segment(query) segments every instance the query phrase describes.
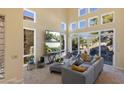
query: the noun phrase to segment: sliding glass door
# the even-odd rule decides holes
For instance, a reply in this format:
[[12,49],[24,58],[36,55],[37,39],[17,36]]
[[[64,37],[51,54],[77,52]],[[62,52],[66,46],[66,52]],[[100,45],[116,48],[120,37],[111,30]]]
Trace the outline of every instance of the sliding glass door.
[[114,34],[113,30],[108,30],[110,31],[101,31],[100,38],[101,38],[100,42],[101,40],[100,44],[101,50],[101,56],[104,58],[105,64],[113,65],[113,56],[114,52],[113,43],[113,36],[114,36],[113,32]]
[[99,48],[100,50],[99,45],[100,45],[99,42],[99,33],[97,32],[93,32],[91,33],[90,33],[89,46],[89,52],[91,53],[88,53],[92,56],[98,55],[99,57],[100,53]]
[[85,50],[86,51],[89,53],[89,42],[88,44],[89,40],[89,36],[88,35],[90,34],[86,33],[80,33],[79,35],[80,39],[79,37],[80,41],[80,50],[82,54]]
[[72,34],[71,41],[72,39],[72,53],[73,55],[77,55],[79,51],[79,39],[78,34]]
[[79,34],[80,38],[80,51],[82,52],[87,51],[88,54],[94,56],[95,55],[99,55],[99,33],[97,32],[93,32],[91,33],[81,33]]
[[98,55],[99,56],[103,57],[105,62],[104,63],[109,65],[113,65],[113,61],[114,49],[113,44],[114,46],[113,42],[114,36],[114,31],[112,30],[105,30],[105,31],[89,32],[83,32],[76,34],[72,36],[72,52],[78,51],[77,52],[77,53],[81,52],[82,53],[85,51],[87,51],[88,54],[92,56]]

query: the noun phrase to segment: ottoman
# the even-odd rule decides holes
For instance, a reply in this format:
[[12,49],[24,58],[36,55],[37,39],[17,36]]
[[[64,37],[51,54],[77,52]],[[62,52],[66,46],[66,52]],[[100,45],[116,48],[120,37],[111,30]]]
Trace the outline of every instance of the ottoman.
[[50,67],[49,69],[51,73],[54,72],[61,73],[61,69],[64,65],[64,63],[53,63]]

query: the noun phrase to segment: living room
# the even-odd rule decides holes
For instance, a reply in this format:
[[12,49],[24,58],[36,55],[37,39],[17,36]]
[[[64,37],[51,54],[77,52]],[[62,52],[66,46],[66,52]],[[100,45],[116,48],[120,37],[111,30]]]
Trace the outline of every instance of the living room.
[[[123,70],[124,66],[123,61],[123,46],[124,48],[123,41],[123,22],[122,17],[123,19],[123,13],[124,9],[112,8],[74,8],[63,9],[59,8],[54,9],[54,8],[49,9],[41,8],[31,8],[27,9],[0,9],[1,15],[5,15],[5,30],[6,28],[5,34],[7,38],[5,38],[5,44],[7,45],[5,48],[5,69],[4,67],[5,74],[5,78],[0,80],[3,83],[38,83],[47,84],[45,83],[51,84],[62,83],[61,76],[61,72],[60,74],[53,71],[53,73],[50,73],[50,69],[56,69],[56,67],[50,68],[56,63],[53,57],[55,55],[54,57],[62,58],[71,52],[76,58],[82,52],[86,51],[88,55],[96,56],[97,55],[103,57],[105,62],[102,61],[100,71],[97,76],[93,79],[92,83],[101,83],[99,84],[105,83],[109,84],[114,83],[124,83],[123,76],[124,71]],[[56,35],[59,35],[60,39],[58,44],[59,44],[60,51],[59,52],[51,50],[46,54],[45,49],[45,45],[49,43],[45,38],[49,32]],[[28,63],[24,64],[25,58],[31,56],[33,55],[33,59],[35,66],[30,70],[25,69],[28,66],[30,68],[30,64],[28,65]],[[45,57],[45,66],[41,68],[37,68],[37,63],[41,57]],[[27,52],[24,51],[27,46],[23,48],[24,44],[24,40],[31,41],[31,44],[26,43],[31,48],[26,48]],[[64,60],[65,61],[69,61],[71,58]],[[69,82],[72,83],[80,83],[82,82]],[[91,75],[90,77],[93,77],[94,71]],[[12,69],[14,65],[17,68]],[[51,57],[49,60],[47,56]],[[24,39],[27,37],[30,39]],[[104,55],[108,53],[110,55]],[[84,80],[83,83],[87,83]],[[16,14],[17,16],[12,17]],[[59,64],[64,65],[60,62]],[[16,41],[16,46],[14,45]],[[103,67],[103,62],[105,64]],[[73,76],[71,80],[73,81]],[[63,47],[62,49],[61,44]],[[27,18],[26,16],[27,12]],[[13,22],[13,24],[10,23]],[[30,33],[30,35],[27,34]],[[62,37],[60,37],[63,36],[63,40]],[[61,41],[64,40],[64,42]],[[103,52],[106,51],[106,53]],[[24,14],[25,11],[25,15]]]

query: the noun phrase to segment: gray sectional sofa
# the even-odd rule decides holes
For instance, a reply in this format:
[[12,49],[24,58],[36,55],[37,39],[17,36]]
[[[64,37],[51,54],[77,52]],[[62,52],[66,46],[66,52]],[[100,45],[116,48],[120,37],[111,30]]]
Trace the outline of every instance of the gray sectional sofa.
[[104,61],[103,58],[101,58],[95,62],[91,64],[89,64],[85,62],[82,64],[80,64],[89,68],[84,72],[80,72],[72,70],[71,67],[65,66],[64,65],[61,69],[62,77],[62,83],[67,84],[91,84],[95,83],[96,80],[98,76],[99,76],[103,69],[103,64],[104,66],[103,61]]

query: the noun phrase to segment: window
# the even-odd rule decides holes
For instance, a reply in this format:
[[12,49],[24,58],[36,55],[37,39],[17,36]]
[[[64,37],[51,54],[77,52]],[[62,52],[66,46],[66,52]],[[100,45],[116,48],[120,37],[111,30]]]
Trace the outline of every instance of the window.
[[35,53],[34,48],[34,30],[26,29],[24,29],[24,64],[28,64],[27,63],[29,59],[29,57],[32,57],[34,60],[34,51]]
[[83,20],[79,21],[78,27],[79,29],[83,29],[87,27],[87,21],[86,20]]
[[79,16],[83,16],[87,14],[87,8],[81,8],[78,10],[78,14]]
[[[93,56],[98,55],[103,57],[105,61],[103,62],[106,64],[111,65],[113,64],[113,60],[114,54],[113,56],[114,52],[114,46],[113,48],[114,42],[113,43],[114,34],[114,30],[102,30],[104,31],[99,31],[87,32],[83,32],[82,34],[82,32],[78,34],[79,36],[79,43],[80,41],[79,46],[79,50],[77,51],[81,51],[82,54],[84,51],[87,51],[89,55]],[[77,41],[74,42],[77,43]],[[76,43],[75,45],[77,45]],[[106,55],[107,53],[107,57]]]
[[78,43],[79,39],[78,41],[79,37],[78,39],[78,34],[74,34],[76,33],[72,34],[71,41],[72,39],[71,43],[72,41],[72,54],[75,53],[77,54],[78,53],[78,49],[79,41]]
[[75,31],[77,28],[77,24],[78,23],[74,22],[70,24],[70,29],[71,31]]
[[102,24],[111,23],[114,21],[114,16],[113,18],[114,14],[112,13],[108,13],[110,14],[106,14],[102,16]]
[[66,23],[62,22],[60,27],[61,31],[66,31]]
[[90,13],[96,12],[98,9],[99,8],[91,8],[89,9]]
[[52,30],[46,30],[45,33],[45,45],[44,43],[45,47],[45,54],[48,54],[52,52],[60,51],[61,45],[61,39],[60,32],[50,31]]
[[[93,56],[96,55],[100,54],[99,53],[98,48],[99,50],[98,44],[99,46],[99,36],[98,38],[99,33],[97,32],[83,32],[85,33],[81,33],[79,34],[80,40],[80,50],[83,54],[84,51],[87,51],[87,53]],[[98,51],[95,51],[96,50]]]
[[98,24],[98,17],[94,17],[89,19],[89,24],[88,22],[90,28],[91,25],[92,26],[94,26]]
[[60,40],[61,44],[61,55],[64,56],[66,55],[66,34],[64,33],[59,34],[61,35],[60,39],[61,38]]
[[[102,32],[101,30],[100,37],[100,46],[99,44],[100,48],[100,53],[101,57],[105,58],[104,59],[104,63],[108,65],[113,65],[113,63],[114,59],[113,61],[114,55],[113,56],[114,52],[114,41],[113,43],[114,39],[114,30],[103,30]],[[107,57],[106,55],[107,53]]]
[[23,19],[26,20],[35,22],[35,12],[25,9],[23,13]]
[[61,50],[64,51],[66,50],[66,34],[61,34]]

